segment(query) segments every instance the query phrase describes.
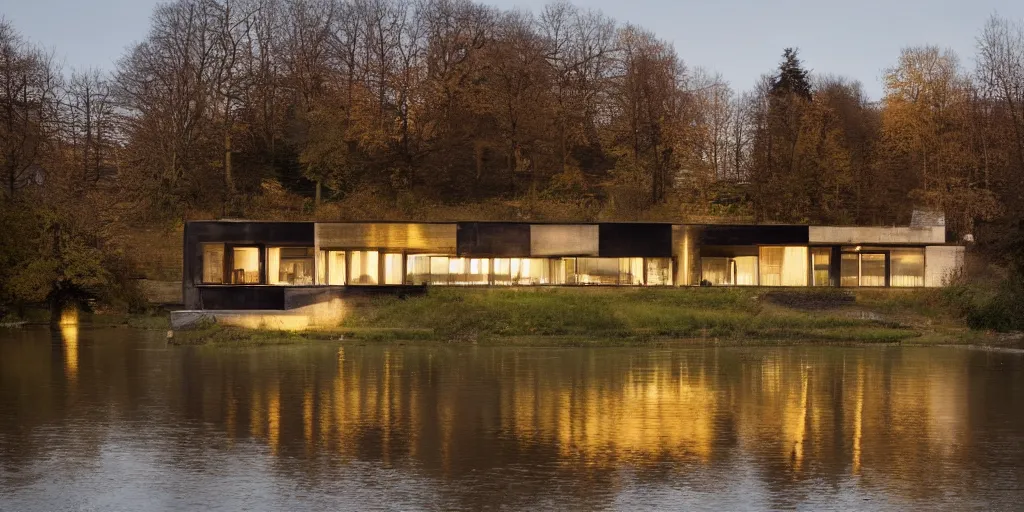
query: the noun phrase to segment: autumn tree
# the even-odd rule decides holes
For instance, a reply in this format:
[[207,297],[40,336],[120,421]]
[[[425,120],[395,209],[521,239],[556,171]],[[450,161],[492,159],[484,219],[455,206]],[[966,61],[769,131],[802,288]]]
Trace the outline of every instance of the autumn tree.
[[0,18],[0,166],[3,194],[6,199],[11,200],[17,191],[35,179],[42,179],[42,164],[57,126],[56,121],[61,78],[57,73],[50,56],[24,40],[7,21]]
[[951,226],[958,233],[971,233],[975,219],[990,219],[999,209],[992,192],[984,188],[983,171],[971,141],[970,105],[973,100],[973,86],[960,68],[957,57],[951,52],[932,47],[906,48],[901,54],[898,65],[888,70],[885,75],[885,93],[882,120],[882,164],[892,173],[904,177],[904,186],[918,204],[944,211]]

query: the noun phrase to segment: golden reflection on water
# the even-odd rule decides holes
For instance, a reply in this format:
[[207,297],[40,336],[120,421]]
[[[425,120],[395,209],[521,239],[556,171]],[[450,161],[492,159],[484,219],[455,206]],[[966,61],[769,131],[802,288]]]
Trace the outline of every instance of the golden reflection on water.
[[[77,323],[64,323],[63,319],[60,325],[61,339],[63,344],[64,358],[64,368],[66,377],[69,383],[76,383],[78,378],[79,364],[79,328]],[[73,318],[77,321],[77,315]]]
[[[816,486],[844,486],[843,478],[855,476],[854,484],[903,496],[939,495],[953,488],[962,494],[981,488],[1019,488],[1024,473],[1014,470],[1021,457],[1017,432],[1024,431],[1024,359],[1017,354],[992,354],[952,349],[797,347],[673,350],[625,349],[534,350],[479,347],[445,348],[326,346],[267,347],[245,351],[182,349],[138,350],[128,343],[92,343],[92,330],[60,329],[61,341],[0,343],[0,435],[0,443],[16,467],[34,453],[45,453],[43,424],[62,425],[68,417],[96,432],[77,441],[86,457],[102,452],[94,444],[111,437],[103,431],[119,418],[150,418],[154,404],[160,404],[159,432],[178,430],[243,447],[224,452],[244,459],[248,442],[261,446],[274,463],[254,465],[311,482],[333,470],[365,469],[352,461],[384,466],[395,474],[424,476],[451,483],[467,477],[485,488],[518,488],[519,497],[543,492],[518,481],[535,477],[560,479],[584,497],[594,489],[621,488],[658,479],[696,485],[751,485],[773,494]],[[176,452],[182,443],[160,444],[170,459],[193,460]],[[87,358],[78,356],[79,335],[89,349]],[[468,497],[468,510],[488,504]],[[580,508],[602,508],[602,503],[580,503]],[[63,382],[77,382],[73,396]]]
[[857,365],[857,381],[855,395],[855,404],[853,426],[854,430],[852,452],[852,470],[853,474],[860,474],[861,462],[863,427],[864,397],[864,391],[865,373],[863,365]]
[[[443,379],[435,380],[431,370],[433,360],[409,370],[401,355],[386,348],[371,358],[349,358],[343,347],[337,351],[337,367],[328,386],[318,386],[315,378],[305,378],[293,404],[283,403],[282,382],[274,380],[253,388],[250,407],[250,434],[265,439],[276,454],[291,412],[306,450],[333,445],[339,452],[353,457],[370,431],[385,463],[396,449],[415,458],[436,450],[442,467],[448,470],[459,444],[472,429],[497,430],[520,443],[546,443],[556,448],[559,456],[598,464],[624,460],[645,461],[665,456],[710,461],[725,435],[715,418],[727,418],[743,441],[767,437],[777,439],[777,456],[795,471],[801,471],[809,449],[818,454],[836,408],[845,407],[823,393],[817,370],[802,361],[765,360],[753,377],[730,382],[709,369],[706,360],[656,360],[617,369],[591,362],[567,376],[541,364],[525,364],[513,354],[498,356],[499,361],[473,362],[486,367],[483,383],[473,383],[458,361],[451,360]],[[863,450],[866,367],[858,362],[850,396],[854,398],[847,444],[853,469],[859,472]],[[903,415],[911,419],[927,418],[938,426],[954,413],[931,414],[924,410],[922,415]],[[226,418],[230,431],[236,415],[229,397]],[[936,431],[937,439],[948,441],[947,429]],[[924,401],[934,407],[948,407],[942,400]],[[796,371],[782,372],[782,365],[797,366]],[[930,379],[924,383],[926,389],[938,382]],[[905,386],[921,386],[910,379]]]
[[280,388],[276,385],[272,387],[268,403],[267,410],[268,423],[267,428],[267,435],[269,446],[274,454],[278,453],[280,445],[280,424],[281,420],[280,407]]
[[[444,474],[462,473],[479,464],[520,452],[541,453],[562,465],[582,463],[591,468],[609,468],[625,462],[643,466],[668,459],[707,465],[739,450],[787,478],[812,478],[810,468],[827,461],[856,476],[872,463],[904,476],[931,469],[934,457],[957,458],[967,451],[965,372],[949,372],[948,366],[916,364],[915,360],[874,361],[859,351],[832,358],[827,351],[773,350],[752,358],[715,350],[664,353],[633,351],[595,353],[583,358],[571,351],[455,350],[350,347],[331,349],[332,364],[307,368],[294,377],[242,375],[224,379],[253,386],[244,396],[251,438],[264,440],[273,454],[291,453],[313,458],[323,451],[340,455],[342,460],[370,457],[387,465],[410,459],[435,467]],[[240,419],[232,390],[213,397],[224,402],[224,423],[229,433]]]

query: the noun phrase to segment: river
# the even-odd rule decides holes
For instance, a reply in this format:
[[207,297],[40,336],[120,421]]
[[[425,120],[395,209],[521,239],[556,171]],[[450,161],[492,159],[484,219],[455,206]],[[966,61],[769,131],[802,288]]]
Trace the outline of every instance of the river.
[[637,348],[538,348],[363,346],[326,343],[239,349],[167,346],[161,332],[66,327],[52,333],[46,329],[0,330],[0,510],[588,510],[907,509],[1015,509],[1024,504],[1024,354],[1017,352],[950,347],[810,346],[659,349]]

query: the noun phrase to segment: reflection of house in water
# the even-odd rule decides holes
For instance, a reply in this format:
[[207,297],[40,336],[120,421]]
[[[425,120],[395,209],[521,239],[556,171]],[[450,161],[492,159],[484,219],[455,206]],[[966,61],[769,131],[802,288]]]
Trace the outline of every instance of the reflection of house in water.
[[[201,318],[199,311],[235,311],[235,321],[298,329],[312,322],[337,320],[342,296],[370,293],[413,293],[427,286],[714,286],[827,287],[937,287],[962,264],[963,247],[947,243],[945,227],[940,221],[906,227],[838,227],[795,225],[681,225],[650,223],[607,223],[573,224],[478,222],[419,223],[399,222],[285,222],[199,221],[185,225],[183,298],[188,311],[175,314],[174,323],[185,325]],[[272,314],[244,316],[241,310],[304,311],[305,315]]]

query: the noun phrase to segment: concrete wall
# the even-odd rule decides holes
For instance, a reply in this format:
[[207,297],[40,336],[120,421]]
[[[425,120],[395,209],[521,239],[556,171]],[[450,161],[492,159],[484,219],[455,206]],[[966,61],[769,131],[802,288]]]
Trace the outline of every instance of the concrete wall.
[[530,252],[532,256],[544,257],[557,256],[598,256],[599,246],[599,229],[597,225],[530,225]]
[[255,329],[297,331],[313,328],[326,328],[338,326],[348,312],[344,299],[336,297],[328,301],[287,311],[271,310],[192,310],[172,311],[171,316],[171,329],[176,330],[187,330],[213,323],[226,326]]
[[963,267],[964,261],[964,247],[960,246],[928,246],[925,250],[925,287],[939,287],[944,286],[951,275]]
[[844,227],[810,226],[809,231],[809,243],[843,244],[926,244],[945,243],[945,226],[921,227]]

